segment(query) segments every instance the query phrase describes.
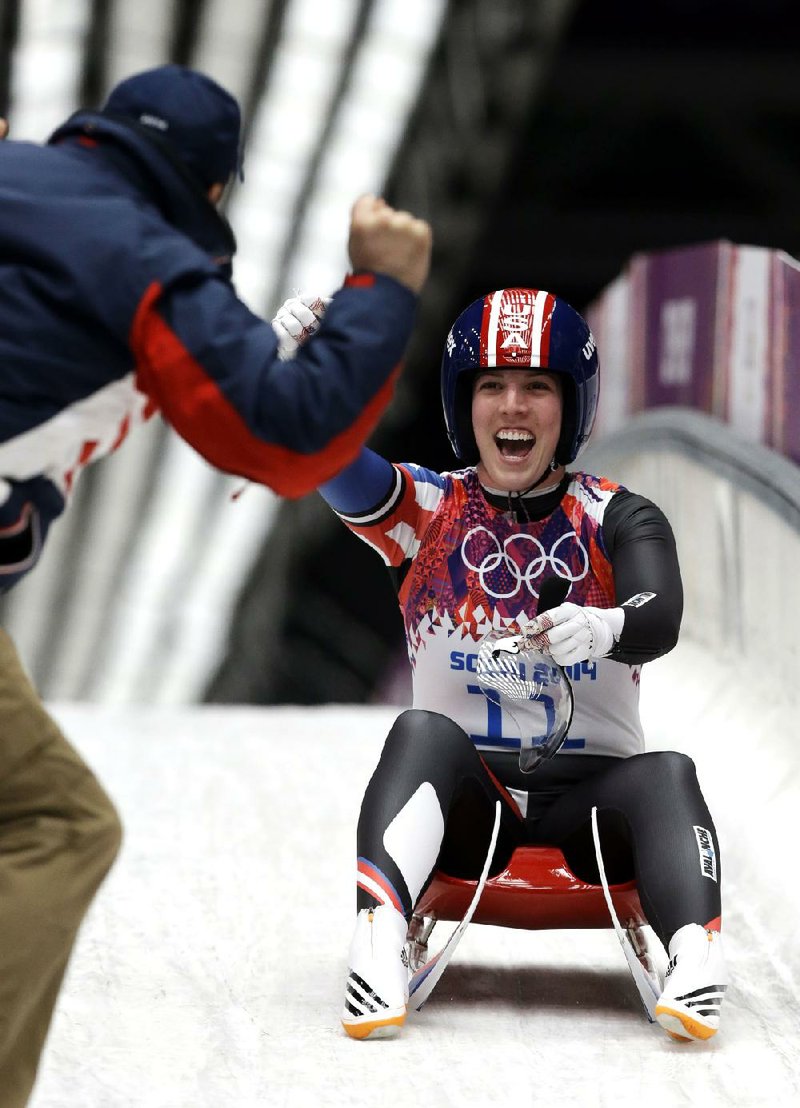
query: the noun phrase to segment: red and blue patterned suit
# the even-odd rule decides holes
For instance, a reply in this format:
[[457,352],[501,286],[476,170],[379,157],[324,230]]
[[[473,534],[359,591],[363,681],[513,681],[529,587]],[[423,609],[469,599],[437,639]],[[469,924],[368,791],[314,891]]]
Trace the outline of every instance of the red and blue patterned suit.
[[[388,566],[410,565],[398,592],[413,673],[414,707],[441,712],[460,724],[480,749],[518,749],[520,736],[514,721],[495,702],[481,695],[473,674],[480,642],[491,630],[517,631],[535,617],[542,580],[554,575],[570,582],[566,599],[581,606],[612,607],[616,602],[614,575],[602,528],[605,512],[614,495],[624,490],[609,480],[580,473],[572,475],[556,507],[542,519],[519,522],[508,509],[490,503],[473,468],[442,475],[413,465],[398,465],[390,496],[367,516],[340,512],[349,527],[378,551]],[[638,714],[639,666],[603,659],[570,667],[576,708],[566,751],[625,756],[644,749]]]

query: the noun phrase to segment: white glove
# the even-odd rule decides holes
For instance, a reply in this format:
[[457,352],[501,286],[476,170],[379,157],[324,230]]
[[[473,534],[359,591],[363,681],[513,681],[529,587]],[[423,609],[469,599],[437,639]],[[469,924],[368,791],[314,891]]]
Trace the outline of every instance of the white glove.
[[524,628],[524,637],[528,648],[538,649],[550,655],[556,663],[563,666],[605,657],[613,648],[621,633],[626,615],[621,607],[606,609],[580,606],[566,602],[540,615]]
[[293,358],[299,347],[319,329],[320,323],[332,298],[307,293],[299,292],[295,296],[288,298],[280,308],[271,323],[278,339],[278,355],[281,362]]

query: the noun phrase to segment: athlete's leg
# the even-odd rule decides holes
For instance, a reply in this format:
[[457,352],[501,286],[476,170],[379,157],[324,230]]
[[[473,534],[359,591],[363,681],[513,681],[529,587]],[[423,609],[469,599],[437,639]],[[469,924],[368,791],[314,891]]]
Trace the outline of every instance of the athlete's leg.
[[646,918],[666,947],[676,930],[690,922],[718,930],[721,916],[720,884],[721,876],[720,856],[715,827],[701,791],[692,759],[675,752],[651,752],[620,760],[616,765],[582,782],[554,802],[535,828],[535,841],[560,846],[582,877],[598,880],[590,823],[592,806],[597,806],[601,839],[609,880],[619,881],[635,877]]
[[501,831],[493,861],[495,873],[504,865],[515,845],[523,839],[523,823],[512,800],[491,776],[466,733],[446,716],[412,709],[402,714],[393,726],[364,797],[358,827],[358,917],[350,948],[342,1025],[348,1034],[357,1039],[394,1036],[405,1021],[408,998],[408,963],[405,947],[407,924],[414,906],[439,861],[461,876],[479,876],[485,859],[498,798],[503,806]]
[[46,712],[22,670],[10,639],[0,630],[0,1091],[3,1108],[20,1108],[27,1103],[65,968],[80,924],[94,894],[116,855],[121,837],[117,814],[98,782]]
[[493,826],[496,800],[502,800],[501,827],[491,872],[499,872],[523,837],[523,822],[512,800],[487,769],[466,733],[450,719],[433,711],[409,710],[400,715],[389,733],[379,761],[364,796],[358,826],[358,908],[389,902],[407,917],[437,867],[459,878],[479,877]]
[[558,844],[579,874],[598,880],[590,829],[591,807],[597,805],[601,840],[609,880],[616,882],[635,875],[643,908],[651,925],[669,951],[670,962],[663,991],[655,1009],[656,1020],[674,1037],[684,1040],[711,1038],[719,1028],[720,1008],[729,981],[722,947],[720,893],[721,866],[716,831],[698,783],[692,760],[675,752],[656,752],[623,759],[618,765],[584,781],[554,803],[535,830],[537,841]]

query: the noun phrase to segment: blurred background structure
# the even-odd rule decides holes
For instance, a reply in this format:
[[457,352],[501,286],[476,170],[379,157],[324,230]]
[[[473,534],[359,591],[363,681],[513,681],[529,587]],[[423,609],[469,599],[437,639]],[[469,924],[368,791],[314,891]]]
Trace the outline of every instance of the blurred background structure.
[[[779,284],[781,311],[791,308],[800,244],[796,199],[800,177],[800,86],[797,81],[797,39],[790,0],[651,1],[529,0],[107,0],[4,0],[0,20],[0,105],[16,138],[41,140],[75,108],[97,106],[117,79],[168,59],[205,69],[241,99],[247,122],[244,183],[235,187],[227,209],[240,243],[235,283],[252,308],[268,318],[294,288],[333,292],[344,274],[347,212],[357,194],[371,189],[433,221],[434,263],[398,396],[371,444],[389,457],[443,469],[452,467],[438,399],[438,359],[451,320],[468,301],[494,288],[518,284],[550,288],[590,315],[599,330],[605,392],[615,398],[617,420],[634,410],[625,399],[645,372],[613,327],[621,297],[633,330],[642,323],[662,252],[703,247],[707,289],[714,291],[712,360],[727,367],[755,333],[766,343],[789,325],[770,316]],[[41,566],[3,602],[1,615],[45,698],[175,704],[206,700],[257,704],[402,701],[407,694],[402,630],[390,581],[378,558],[342,527],[315,495],[291,504],[215,473],[165,428],[154,422],[112,459],[85,472],[70,510],[54,529]],[[675,288],[665,297],[659,326],[671,321],[670,335],[695,336],[695,302]],[[763,324],[725,346],[731,312],[754,303]],[[730,416],[730,405],[677,389],[667,400]],[[713,371],[669,348],[674,384],[687,384],[680,375]],[[791,334],[759,362],[780,361],[784,385]],[[742,374],[733,365],[713,377],[729,383]],[[774,446],[759,424],[745,430]],[[601,410],[601,430],[612,431],[615,422]],[[754,255],[725,244],[760,247]]]

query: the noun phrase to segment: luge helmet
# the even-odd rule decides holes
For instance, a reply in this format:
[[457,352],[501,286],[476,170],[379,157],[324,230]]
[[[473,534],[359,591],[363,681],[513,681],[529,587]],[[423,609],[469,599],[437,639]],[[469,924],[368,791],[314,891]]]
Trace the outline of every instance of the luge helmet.
[[445,421],[449,439],[456,456],[466,464],[477,463],[478,455],[471,419],[472,382],[476,371],[487,368],[541,368],[564,376],[562,428],[555,455],[558,464],[566,465],[575,460],[590,435],[596,414],[599,386],[599,363],[594,338],[585,320],[564,300],[546,291],[526,288],[508,288],[494,291],[471,303],[456,319],[447,337],[441,368],[441,390]]

